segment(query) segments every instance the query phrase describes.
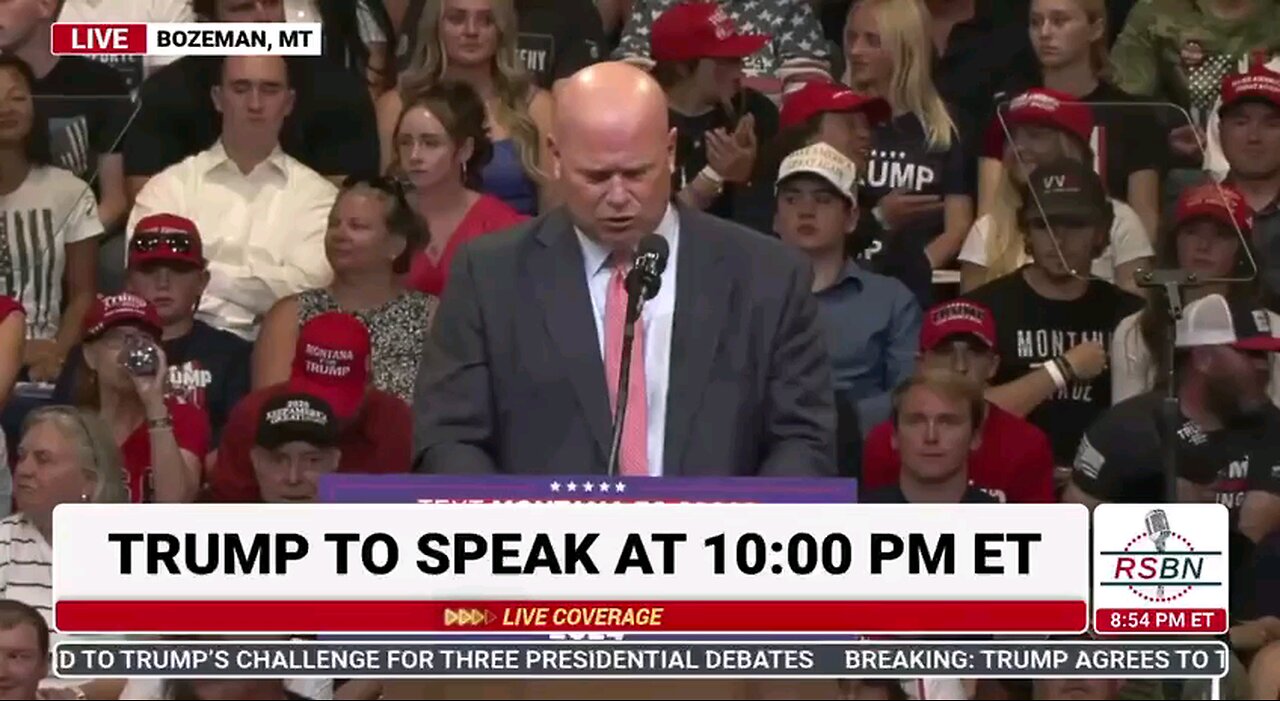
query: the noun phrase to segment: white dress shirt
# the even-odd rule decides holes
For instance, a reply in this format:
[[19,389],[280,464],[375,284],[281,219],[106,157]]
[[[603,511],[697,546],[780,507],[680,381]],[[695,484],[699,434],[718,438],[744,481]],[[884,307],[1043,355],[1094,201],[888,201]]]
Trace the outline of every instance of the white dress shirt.
[[212,279],[201,300],[198,317],[212,325],[253,341],[262,317],[278,299],[308,289],[326,286],[332,278],[324,247],[324,237],[337,188],[325,178],[277,148],[271,155],[246,175],[228,157],[220,141],[211,148],[183,160],[151,178],[138,195],[128,223],[129,234],[142,217],[156,213],[178,214],[193,220],[199,228]]
[[[669,247],[668,263],[661,276],[661,284],[658,294],[644,306],[640,320],[643,330],[645,383],[647,407],[647,462],[650,476],[662,476],[673,321],[676,296],[676,274],[679,245],[679,223],[675,208],[669,206],[656,232],[667,240]],[[608,364],[605,354],[605,323],[608,290],[613,271],[609,263],[611,250],[589,239],[580,231],[576,231],[583,252],[586,277],[593,307],[600,352],[606,368]]]

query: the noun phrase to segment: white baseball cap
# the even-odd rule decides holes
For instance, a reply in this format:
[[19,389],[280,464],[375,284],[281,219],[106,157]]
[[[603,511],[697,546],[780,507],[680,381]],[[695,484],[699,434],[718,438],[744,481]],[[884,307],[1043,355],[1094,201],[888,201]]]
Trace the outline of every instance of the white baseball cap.
[[809,174],[817,176],[828,182],[841,194],[855,202],[857,191],[857,167],[855,163],[829,144],[820,142],[798,149],[786,157],[781,163],[775,185],[780,185],[786,178],[799,174]]
[[1275,337],[1271,328],[1268,311],[1260,308],[1233,308],[1221,294],[1211,294],[1188,305],[1177,322],[1175,344],[1180,348],[1211,346],[1231,346],[1240,350],[1253,351],[1280,352],[1280,338]]

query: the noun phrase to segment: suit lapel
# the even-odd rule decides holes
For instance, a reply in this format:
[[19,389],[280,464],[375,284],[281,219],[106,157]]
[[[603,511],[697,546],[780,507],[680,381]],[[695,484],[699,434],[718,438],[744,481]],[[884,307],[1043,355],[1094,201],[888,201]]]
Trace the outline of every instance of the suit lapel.
[[562,355],[585,418],[595,441],[602,467],[608,454],[608,442],[611,434],[610,411],[603,361],[600,355],[594,313],[586,280],[582,252],[571,224],[562,212],[549,215],[541,227],[529,263],[531,283],[543,312],[546,327],[552,341]]
[[715,241],[707,239],[720,235],[717,231],[698,224],[707,216],[681,206],[679,210],[680,232],[676,276],[676,297],[673,322],[666,429],[663,464],[667,475],[683,471],[683,456],[693,430],[693,421],[701,404],[710,371],[720,344],[720,338],[730,300],[731,282],[721,265],[723,248]]

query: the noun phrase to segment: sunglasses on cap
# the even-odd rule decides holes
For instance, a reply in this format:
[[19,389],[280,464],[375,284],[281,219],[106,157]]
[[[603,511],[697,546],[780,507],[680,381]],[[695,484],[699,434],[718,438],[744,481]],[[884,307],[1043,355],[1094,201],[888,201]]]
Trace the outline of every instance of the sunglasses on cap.
[[172,233],[174,234],[144,234],[136,236],[130,242],[131,249],[141,253],[149,253],[159,248],[165,248],[179,254],[187,254],[192,253],[194,246],[191,236],[186,234]]
[[345,191],[358,186],[366,186],[377,190],[403,201],[406,197],[406,190],[405,183],[398,179],[381,176],[373,177],[353,176],[345,177],[340,188]]

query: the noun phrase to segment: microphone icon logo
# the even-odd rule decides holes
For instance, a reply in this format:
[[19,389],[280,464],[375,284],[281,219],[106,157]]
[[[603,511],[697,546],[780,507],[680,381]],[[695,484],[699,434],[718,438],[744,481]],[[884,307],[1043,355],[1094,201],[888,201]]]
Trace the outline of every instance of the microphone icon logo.
[[[1166,512],[1162,509],[1155,509],[1148,512],[1145,517],[1145,522],[1147,533],[1157,552],[1164,553],[1166,548],[1166,543],[1171,534],[1171,530]],[[1162,585],[1156,587],[1156,597],[1163,597],[1166,589]]]

